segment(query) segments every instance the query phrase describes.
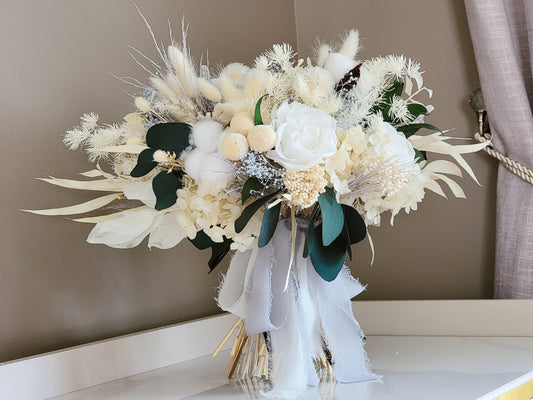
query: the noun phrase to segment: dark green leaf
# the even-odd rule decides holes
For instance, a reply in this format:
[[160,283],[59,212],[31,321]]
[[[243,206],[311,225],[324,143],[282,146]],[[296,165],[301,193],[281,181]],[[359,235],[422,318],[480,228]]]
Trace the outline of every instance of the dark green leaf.
[[394,96],[400,97],[403,91],[404,87],[404,82],[401,80],[397,80],[386,90],[385,95],[386,102],[390,104]]
[[419,130],[423,128],[434,131],[438,131],[440,132],[442,131],[438,128],[432,125],[424,123],[418,123],[420,124],[415,124],[405,125],[397,128],[396,127],[397,131],[404,133],[405,137],[407,138],[414,134]]
[[208,265],[210,269],[209,273],[213,271],[216,267],[223,259],[230,250],[230,246],[233,241],[224,237],[224,241],[220,243],[214,242],[211,247],[212,253],[210,260],[208,261]]
[[279,192],[275,192],[259,199],[248,205],[242,212],[240,216],[236,219],[235,224],[235,229],[236,233],[240,233],[245,227],[254,214],[267,202]]
[[199,231],[194,239],[189,239],[189,240],[197,249],[202,250],[206,249],[212,246],[215,242],[213,242],[211,238],[202,230],[203,231]]
[[256,178],[254,177],[250,177],[245,183],[243,186],[242,195],[242,204],[244,204],[248,198],[252,195],[251,191],[260,191],[264,189],[264,185]]
[[265,211],[258,240],[258,247],[261,248],[267,245],[271,239],[276,229],[278,222],[281,209],[281,202],[272,207]]
[[351,244],[348,227],[347,226],[346,221],[345,221],[343,229],[342,234],[345,240],[346,253],[347,253],[351,262],[352,259],[352,255]]
[[322,231],[323,245],[328,246],[339,236],[342,231],[344,223],[344,217],[342,207],[336,200],[335,194],[332,188],[326,186],[326,191],[319,196],[318,201],[321,210],[323,231]]
[[155,210],[162,210],[174,205],[177,199],[177,190],[182,187],[182,183],[174,173],[168,173],[167,171],[163,171],[156,175],[152,182],[152,186],[154,193],[156,197],[156,201]]
[[149,148],[144,150],[139,154],[136,165],[133,169],[130,174],[133,177],[141,177],[147,174],[155,168],[158,164],[153,159],[154,150]]
[[392,122],[392,120],[389,113],[391,106],[390,104],[381,103],[373,107],[372,112],[375,113],[381,113],[382,117],[385,122]]
[[263,95],[258,101],[256,104],[254,118],[254,124],[257,125],[263,125],[263,123],[261,115],[261,109],[260,109],[263,98],[268,95]]
[[339,235],[329,246],[324,246],[322,242],[322,228],[319,224],[315,229],[316,240],[312,252],[310,252],[310,258],[317,273],[325,280],[329,282],[334,280],[342,268],[344,263],[346,247],[345,239],[343,235]]
[[385,91],[383,95],[383,100],[379,103],[375,105],[372,110],[373,113],[381,113],[382,117],[385,122],[392,122],[391,116],[389,114],[392,102],[395,96],[400,97],[403,91],[404,87],[404,82],[401,80],[395,80]]
[[423,105],[414,103],[408,105],[407,108],[412,117],[413,120],[420,116],[421,115],[427,115],[428,113],[427,109]]
[[306,240],[304,245],[303,256],[305,259],[313,249],[314,245],[314,232],[315,226],[314,226],[318,213],[319,209],[320,209],[318,204],[315,204],[309,220],[308,225],[306,232]]
[[421,151],[416,149],[414,149],[415,153],[415,160],[417,163],[422,162],[422,161],[427,160],[427,155],[425,151]]
[[342,207],[344,214],[345,221],[346,227],[348,231],[348,236],[351,244],[357,243],[363,240],[366,236],[367,230],[365,222],[361,215],[357,211],[354,207],[343,204]]
[[161,123],[152,126],[148,131],[146,137],[147,146],[154,150],[162,150],[174,153],[178,156],[189,146],[189,137],[191,129],[190,125],[183,123]]

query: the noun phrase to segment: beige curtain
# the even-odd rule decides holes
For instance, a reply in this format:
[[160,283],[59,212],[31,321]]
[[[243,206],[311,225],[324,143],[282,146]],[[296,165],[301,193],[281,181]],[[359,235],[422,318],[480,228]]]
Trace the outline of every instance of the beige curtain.
[[[533,165],[533,117],[532,113],[533,87],[532,61],[533,53],[533,0],[464,0],[481,84],[496,149],[531,169]],[[533,298],[533,185],[527,183],[501,165],[498,170],[497,193],[495,298]]]

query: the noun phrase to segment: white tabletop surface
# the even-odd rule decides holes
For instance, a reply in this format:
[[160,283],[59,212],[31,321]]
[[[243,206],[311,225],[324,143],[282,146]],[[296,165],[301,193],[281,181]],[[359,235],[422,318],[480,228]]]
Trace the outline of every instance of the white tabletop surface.
[[[473,400],[533,370],[533,338],[459,337],[430,337],[370,336],[367,341],[367,350],[375,371],[383,376],[383,382],[367,382],[337,385],[335,394],[319,394],[328,388],[309,388],[301,399],[330,400]],[[200,399],[223,400],[253,398],[227,381],[225,374],[228,358],[227,352],[222,352],[215,358],[208,356],[122,379],[54,398],[56,400],[159,400]]]

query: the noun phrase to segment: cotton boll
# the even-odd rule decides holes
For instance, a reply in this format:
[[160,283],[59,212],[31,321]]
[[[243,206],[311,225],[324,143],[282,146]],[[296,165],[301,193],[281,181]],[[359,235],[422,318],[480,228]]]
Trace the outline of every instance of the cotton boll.
[[231,120],[230,125],[231,131],[236,133],[240,133],[246,136],[251,128],[254,126],[254,121],[248,113],[244,112],[238,112]]
[[223,181],[234,175],[233,174],[233,165],[223,158],[221,154],[217,153],[211,153],[206,155],[202,162],[202,170],[200,176],[200,181],[208,183],[213,183]]
[[212,152],[216,151],[217,147],[217,143],[219,136],[223,130],[223,126],[219,123],[213,120],[207,119],[206,120],[202,120],[195,124],[192,129],[192,139],[195,146],[200,149],[206,152]]
[[340,81],[347,72],[354,68],[357,64],[354,60],[342,54],[338,53],[331,53],[326,59],[324,64],[324,68],[331,73],[335,82]]
[[276,133],[270,126],[266,125],[258,125],[251,128],[248,134],[247,140],[251,149],[260,152],[266,152],[271,149],[275,147],[277,137]]
[[222,155],[229,160],[233,161],[237,161],[241,159],[248,151],[248,143],[245,136],[239,133],[229,133],[222,138],[220,146]]
[[204,167],[204,161],[209,153],[198,148],[191,151],[184,155],[184,170],[191,178],[195,180],[199,180],[201,176],[202,171]]

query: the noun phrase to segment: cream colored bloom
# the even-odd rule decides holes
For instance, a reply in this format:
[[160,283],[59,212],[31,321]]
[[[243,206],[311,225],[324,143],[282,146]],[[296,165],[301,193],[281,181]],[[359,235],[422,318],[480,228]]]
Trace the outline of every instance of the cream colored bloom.
[[337,148],[336,123],[335,119],[323,111],[309,107],[303,104],[295,102],[290,104],[285,101],[276,112],[276,119],[272,125],[276,128],[277,140],[275,149],[268,152],[267,156],[288,169],[302,171],[312,167],[336,152]]

